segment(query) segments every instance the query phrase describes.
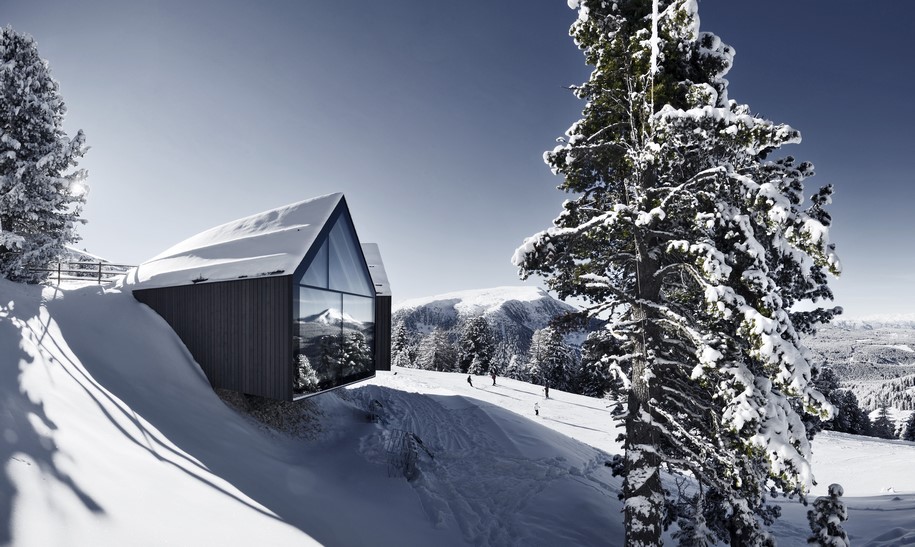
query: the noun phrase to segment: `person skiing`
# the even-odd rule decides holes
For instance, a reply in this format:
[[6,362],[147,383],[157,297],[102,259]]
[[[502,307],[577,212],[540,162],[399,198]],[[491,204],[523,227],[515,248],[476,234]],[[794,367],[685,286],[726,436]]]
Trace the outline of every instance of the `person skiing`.
[[544,390],[545,398],[549,399],[549,384],[545,385]]
[[496,375],[495,371],[491,371],[492,383],[493,386],[497,385],[496,384]]
[[473,387],[471,375],[468,375],[467,380],[468,384],[472,387]]
[[535,402],[534,405],[535,416],[539,416],[539,404]]

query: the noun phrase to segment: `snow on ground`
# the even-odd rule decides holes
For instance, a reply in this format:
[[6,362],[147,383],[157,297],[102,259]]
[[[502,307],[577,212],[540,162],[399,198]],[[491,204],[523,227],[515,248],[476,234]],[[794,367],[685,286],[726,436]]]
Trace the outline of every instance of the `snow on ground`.
[[[157,315],[127,294],[90,285],[64,290],[0,283],[0,545],[300,545],[318,542],[329,545],[620,545],[623,536],[619,484],[604,463],[618,448],[607,402],[552,390],[548,401],[537,386],[500,378],[474,377],[472,387],[463,375],[402,369],[303,402],[315,415],[322,430],[304,439],[271,432],[218,400],[178,339]],[[823,490],[833,480],[845,485],[852,520],[847,525],[856,545],[903,545],[915,541],[915,444],[824,433],[814,443],[814,469]],[[785,501],[785,517],[774,526],[780,545],[804,545],[807,532],[805,507]],[[391,448],[405,430],[421,441],[414,480],[408,482],[395,466],[402,452]],[[367,409],[380,404],[378,422],[366,421]],[[540,417],[532,415],[535,401],[540,407]]]
[[[605,510],[615,496],[604,453],[496,406],[460,396],[411,394],[378,385],[327,393],[308,402],[321,414],[322,433],[310,440],[269,433],[219,400],[176,336],[156,314],[127,295],[90,286],[63,291],[0,281],[0,543],[18,546],[79,545],[302,545],[315,541],[329,545],[528,545],[597,544],[622,534],[617,514]],[[436,458],[420,461],[421,473],[413,483],[391,473],[385,442],[394,425],[366,421],[367,399],[381,400],[400,428],[408,427],[421,436]],[[581,517],[583,526],[570,526]]]

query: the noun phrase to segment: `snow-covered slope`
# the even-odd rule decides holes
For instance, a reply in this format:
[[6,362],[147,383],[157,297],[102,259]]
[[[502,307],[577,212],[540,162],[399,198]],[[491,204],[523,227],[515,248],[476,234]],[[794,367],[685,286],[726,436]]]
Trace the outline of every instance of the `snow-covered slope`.
[[[0,280],[0,465],[0,543],[21,546],[78,545],[303,545],[315,540],[326,545],[531,545],[596,544],[620,527],[615,513],[602,510],[614,499],[609,470],[601,465],[607,455],[507,410],[446,389],[426,396],[374,385],[326,394],[306,403],[320,419],[319,433],[308,439],[272,434],[230,409],[217,397],[176,336],[156,314],[126,294],[94,287],[66,290],[16,285]],[[422,437],[436,458],[421,462],[421,474],[412,482],[390,474],[391,460],[386,443],[396,429],[409,429]],[[368,399],[381,400],[390,418],[381,424],[365,420]],[[588,526],[569,527],[580,516]]]
[[[478,377],[468,386],[466,375],[399,369],[354,386],[315,397],[303,403],[313,431],[303,438],[272,432],[225,405],[214,393],[175,335],[159,317],[126,294],[94,287],[64,290],[0,283],[0,545],[29,546],[64,545],[349,545],[619,545],[623,534],[617,482],[603,462],[619,449],[606,401],[551,390],[551,399],[544,399],[538,387],[511,380]],[[851,519],[847,526],[855,545],[902,545],[915,539],[915,473],[911,473],[915,444],[824,433],[814,441],[814,469],[822,491],[831,480],[845,484]],[[781,545],[802,545],[807,532],[803,506],[785,501],[785,515],[775,526]],[[425,449],[416,449],[415,479],[408,482],[400,471],[405,434],[415,435]],[[365,420],[369,408],[380,409],[377,423]],[[533,416],[533,403],[540,404],[540,417]]]

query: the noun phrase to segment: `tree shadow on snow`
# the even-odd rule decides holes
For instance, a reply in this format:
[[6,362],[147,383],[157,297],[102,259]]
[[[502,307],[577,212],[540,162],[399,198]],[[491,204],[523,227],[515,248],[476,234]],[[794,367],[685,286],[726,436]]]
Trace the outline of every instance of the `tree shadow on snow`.
[[[103,508],[54,463],[58,449],[53,438],[58,426],[47,416],[43,402],[35,402],[22,385],[23,373],[31,367],[42,366],[37,358],[24,347],[23,338],[29,336],[39,345],[45,341],[47,324],[41,322],[39,313],[41,286],[20,286],[3,282],[17,298],[0,305],[0,463],[12,471],[18,466],[37,466],[40,472],[51,477],[64,486],[92,513],[104,513]],[[19,493],[9,472],[0,472],[0,544],[12,543],[12,514],[14,502]]]
[[[138,338],[133,318],[123,312],[124,305],[148,323],[149,314],[156,314],[127,295],[102,295],[101,287],[87,287],[69,292],[66,299],[48,301],[47,306],[60,329],[69,351],[77,357],[76,362],[65,357],[61,363],[64,370],[127,441],[147,452],[151,457],[263,515],[278,520],[276,516],[213,480],[213,475],[220,476],[220,466],[216,461],[237,460],[226,455],[226,446],[206,444],[213,423],[193,419],[197,416],[209,416],[212,412],[200,408],[201,403],[224,410],[222,403],[217,399],[200,369],[196,367],[177,336],[170,336],[171,347],[160,347],[161,337]],[[148,364],[156,361],[167,363],[173,368],[187,368],[176,382],[174,377]],[[197,375],[209,397],[202,400],[193,388],[202,386],[185,381]],[[65,354],[57,341],[49,336],[42,343]],[[87,324],[95,326],[92,336],[83,336]],[[205,446],[211,450],[195,452],[194,447]],[[225,477],[233,485],[232,473]]]

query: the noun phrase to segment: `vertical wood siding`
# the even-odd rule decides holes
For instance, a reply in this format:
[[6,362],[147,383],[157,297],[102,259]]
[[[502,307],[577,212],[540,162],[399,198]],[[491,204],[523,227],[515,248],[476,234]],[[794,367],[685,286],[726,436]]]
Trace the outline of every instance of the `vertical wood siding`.
[[179,336],[205,373],[212,386],[279,400],[292,400],[293,357],[292,352],[292,307],[291,276],[279,276],[132,291],[135,298],[150,307],[166,320]]
[[375,370],[391,371],[391,355],[392,307],[391,296],[376,296],[375,301]]

